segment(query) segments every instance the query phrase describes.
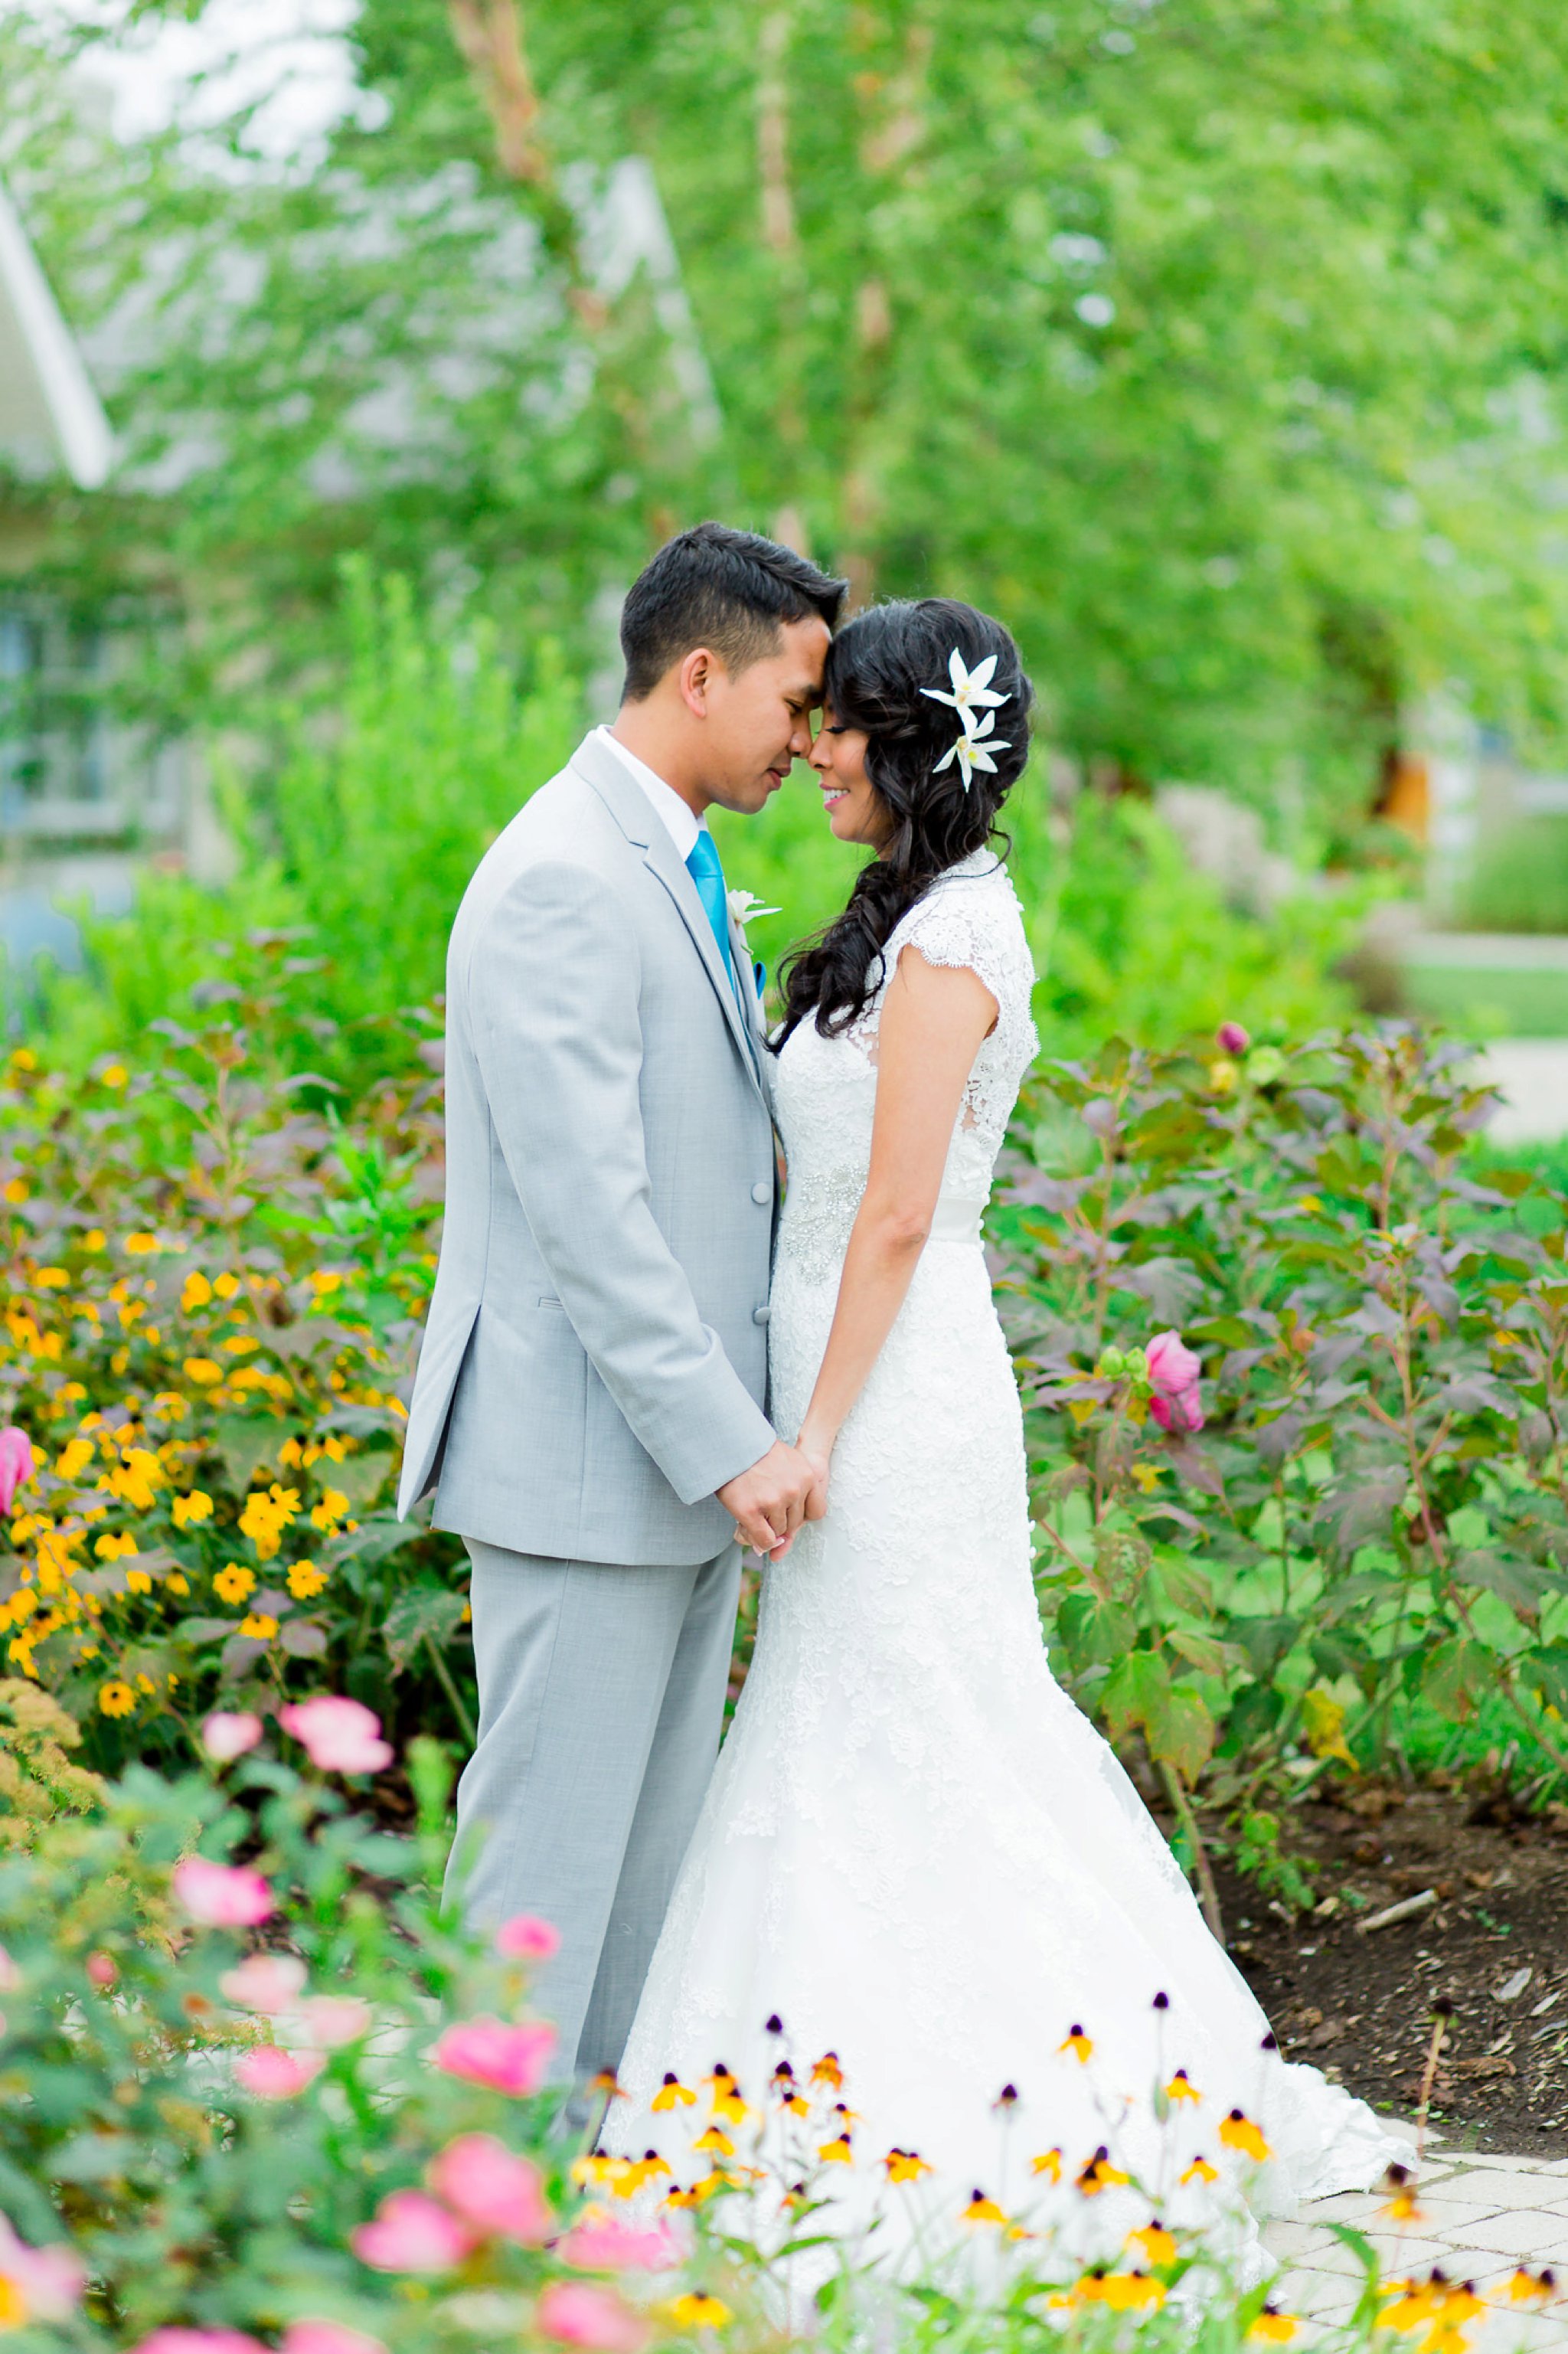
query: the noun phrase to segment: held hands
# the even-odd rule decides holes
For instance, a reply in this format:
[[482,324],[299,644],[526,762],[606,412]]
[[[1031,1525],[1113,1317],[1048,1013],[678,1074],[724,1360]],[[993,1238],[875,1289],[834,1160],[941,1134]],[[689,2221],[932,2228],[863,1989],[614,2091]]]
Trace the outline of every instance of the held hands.
[[741,1543],[776,1561],[783,1559],[805,1518],[820,1518],[825,1510],[825,1464],[812,1460],[802,1448],[778,1440],[757,1464],[716,1490],[717,1500],[733,1515]]

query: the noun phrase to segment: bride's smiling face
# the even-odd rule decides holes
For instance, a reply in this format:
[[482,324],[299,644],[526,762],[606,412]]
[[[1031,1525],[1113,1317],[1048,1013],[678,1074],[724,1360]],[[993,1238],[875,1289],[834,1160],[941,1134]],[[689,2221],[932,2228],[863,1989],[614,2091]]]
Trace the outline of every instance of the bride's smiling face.
[[831,705],[824,706],[821,723],[808,758],[818,776],[830,828],[840,841],[865,845],[882,853],[894,832],[894,819],[870,779],[864,761],[868,739],[864,731],[841,724]]

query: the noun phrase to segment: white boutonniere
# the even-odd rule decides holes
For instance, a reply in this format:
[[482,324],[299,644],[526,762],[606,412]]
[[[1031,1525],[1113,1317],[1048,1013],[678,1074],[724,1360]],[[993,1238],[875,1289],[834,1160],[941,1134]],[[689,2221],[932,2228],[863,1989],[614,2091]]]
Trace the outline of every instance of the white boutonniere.
[[755,894],[744,889],[733,888],[726,893],[729,914],[744,938],[751,919],[782,913],[781,908],[764,906]]

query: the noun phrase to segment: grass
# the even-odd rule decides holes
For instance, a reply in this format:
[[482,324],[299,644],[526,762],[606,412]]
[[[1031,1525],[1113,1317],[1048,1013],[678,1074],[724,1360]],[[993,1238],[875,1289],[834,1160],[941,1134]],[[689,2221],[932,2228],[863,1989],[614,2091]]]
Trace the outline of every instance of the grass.
[[1500,970],[1469,967],[1444,967],[1407,965],[1403,973],[1404,991],[1414,1011],[1431,1017],[1460,1034],[1483,1039],[1503,1037],[1568,1037],[1568,970]]

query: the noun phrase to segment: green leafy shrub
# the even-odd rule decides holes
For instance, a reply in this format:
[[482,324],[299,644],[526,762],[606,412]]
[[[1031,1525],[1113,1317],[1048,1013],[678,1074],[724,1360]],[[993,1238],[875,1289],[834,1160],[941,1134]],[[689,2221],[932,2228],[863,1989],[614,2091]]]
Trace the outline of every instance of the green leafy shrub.
[[[1257,1797],[1334,1766],[1351,1771],[1391,1764],[1413,1707],[1435,1711],[1458,1736],[1482,1706],[1505,1706],[1525,1753],[1549,1777],[1568,1770],[1568,1200],[1525,1172],[1477,1165],[1470,1140],[1485,1106],[1462,1049],[1393,1026],[1283,1049],[1152,1055],[1113,1042],[1091,1063],[1045,1067],[1023,1101],[1011,1200],[994,1214],[1003,1300],[1027,1402],[1043,1606],[1055,1658],[1113,1738],[1143,1743],[1180,1810],[1198,1782],[1251,1820],[1243,1841],[1266,1850]],[[1156,1334],[1177,1328],[1203,1360],[1200,1428],[1162,1393],[1146,1352]]]
[[217,1697],[267,1702],[329,1680],[387,1716],[471,1733],[471,1661],[458,1546],[392,1514],[407,1384],[430,1281],[440,1134],[435,1080],[405,1031],[402,1076],[370,1094],[346,1126],[332,1114],[333,1088],[286,1068],[302,1031],[289,941],[267,933],[241,945],[196,991],[190,1028],[166,1020],[128,1057],[101,1056],[79,1077],[45,1072],[27,1048],[12,1054],[0,1091],[0,1246],[5,1255],[0,1416],[28,1434],[35,1469],[16,1497],[0,1567],[0,1652],[13,1675],[37,1678],[86,1723],[90,1762],[112,1767],[128,1755],[188,1755],[192,1727]]

